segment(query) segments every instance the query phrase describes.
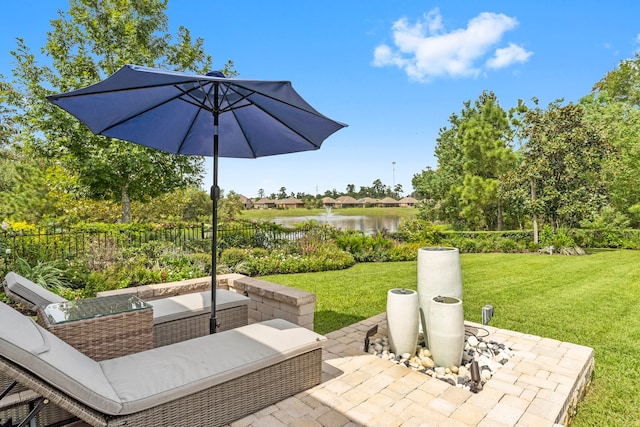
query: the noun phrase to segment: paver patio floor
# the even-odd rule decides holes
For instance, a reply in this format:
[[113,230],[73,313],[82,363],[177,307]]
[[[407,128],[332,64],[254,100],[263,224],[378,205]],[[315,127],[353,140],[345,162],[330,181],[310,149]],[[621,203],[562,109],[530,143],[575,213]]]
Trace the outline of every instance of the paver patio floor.
[[323,426],[328,427],[356,426],[405,427],[416,426],[485,427],[528,426],[537,427],[565,425],[591,379],[594,363],[593,348],[467,322],[465,327],[473,329],[482,328],[490,334],[482,338],[506,344],[516,355],[496,372],[480,392],[476,394],[363,352],[365,333],[378,324],[378,336],[386,336],[386,314],[383,313],[329,334],[323,357],[323,382],[315,387],[232,423],[231,427]]

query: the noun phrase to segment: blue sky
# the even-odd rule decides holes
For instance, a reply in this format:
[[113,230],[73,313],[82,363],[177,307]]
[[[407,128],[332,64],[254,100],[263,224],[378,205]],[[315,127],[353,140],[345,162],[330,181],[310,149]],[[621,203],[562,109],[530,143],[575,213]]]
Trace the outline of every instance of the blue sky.
[[[232,58],[242,79],[290,80],[298,92],[321,113],[350,126],[327,139],[320,150],[258,159],[220,159],[219,184],[225,192],[232,190],[253,198],[261,188],[269,195],[284,186],[288,192],[322,193],[332,189],[344,191],[347,185],[369,186],[378,178],[386,185],[401,184],[405,195],[412,191],[411,178],[428,166],[435,167],[434,149],[439,129],[448,125],[448,116],[461,110],[465,101],[474,100],[485,90],[494,91],[505,110],[515,105],[518,99],[538,98],[543,106],[560,97],[572,102],[589,93],[594,83],[640,48],[640,3],[625,0],[599,1],[417,1],[345,0],[301,1],[219,1],[169,0],[167,14],[172,35],[181,24],[191,30],[193,36],[202,37],[216,68]],[[0,32],[0,73],[10,77],[16,37],[21,37],[38,57],[57,10],[68,10],[67,0],[22,0],[18,2],[1,1],[2,25]],[[204,188],[211,186],[211,172],[205,178]]]

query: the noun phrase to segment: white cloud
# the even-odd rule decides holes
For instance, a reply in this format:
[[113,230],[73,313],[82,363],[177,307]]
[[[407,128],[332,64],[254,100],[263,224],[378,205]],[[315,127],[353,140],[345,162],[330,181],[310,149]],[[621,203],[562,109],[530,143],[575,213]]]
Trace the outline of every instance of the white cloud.
[[394,23],[392,28],[394,47],[383,44],[375,48],[373,66],[396,66],[405,71],[410,78],[420,81],[428,81],[438,77],[462,77],[477,76],[482,71],[479,64],[489,54],[494,53],[494,57],[486,62],[493,64],[492,68],[499,68],[509,65],[508,61],[515,62],[525,62],[531,53],[516,45],[510,44],[508,48],[499,49],[492,53],[493,47],[499,43],[504,33],[518,26],[518,20],[502,14],[484,12],[470,20],[466,28],[446,32],[438,9],[433,9],[413,25],[404,17]]
[[526,62],[532,54],[532,52],[526,50],[520,46],[510,43],[507,48],[501,48],[496,50],[494,56],[488,60],[486,64],[489,68],[496,69],[504,68],[516,63]]

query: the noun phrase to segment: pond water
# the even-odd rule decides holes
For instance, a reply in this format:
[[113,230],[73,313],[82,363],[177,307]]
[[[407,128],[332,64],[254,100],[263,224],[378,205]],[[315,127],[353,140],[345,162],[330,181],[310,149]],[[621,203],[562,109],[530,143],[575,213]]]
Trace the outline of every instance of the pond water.
[[352,229],[363,231],[367,235],[372,235],[379,231],[385,230],[391,232],[397,231],[400,220],[399,216],[386,215],[382,216],[368,216],[364,215],[350,216],[339,215],[332,213],[322,215],[310,216],[284,217],[276,217],[271,219],[273,223],[289,226],[314,220],[322,224],[327,224],[343,230]]

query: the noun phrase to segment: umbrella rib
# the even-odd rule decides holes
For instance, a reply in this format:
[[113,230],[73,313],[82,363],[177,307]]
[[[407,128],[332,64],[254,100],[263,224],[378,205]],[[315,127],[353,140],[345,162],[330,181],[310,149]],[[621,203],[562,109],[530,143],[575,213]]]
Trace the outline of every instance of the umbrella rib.
[[160,103],[156,104],[149,108],[140,111],[135,114],[126,117],[100,130],[98,133],[101,134],[111,129],[136,118],[160,107],[176,98],[171,98]]
[[[201,81],[201,79],[194,79],[180,82],[175,82],[158,84],[148,85],[143,85],[132,87],[126,87],[114,89],[102,90],[94,90],[90,92],[84,93],[77,93],[71,92],[55,95],[51,95],[47,97],[53,100],[86,96],[90,96],[100,94],[114,93],[123,92],[127,92],[133,90],[141,90],[165,87],[169,86],[173,86],[175,87],[180,84],[184,84],[189,83],[195,81],[193,80]],[[185,94],[189,91],[184,91]],[[87,87],[90,88],[91,86]]]
[[[230,85],[226,85],[225,81],[220,83],[227,86],[227,90],[225,94],[230,90],[239,95],[241,98],[233,103],[229,103],[229,107],[245,99],[251,102],[249,98],[253,95],[258,94],[267,98],[301,111],[314,115],[318,117],[328,119],[318,112],[305,109],[255,90],[247,88],[236,83],[232,84],[252,93],[245,95],[241,93]],[[315,143],[308,138],[262,107],[256,103],[253,103],[240,107],[224,109],[222,112],[232,112],[238,122],[237,117],[235,114],[235,110],[253,105],[253,107],[258,109],[279,123],[284,127],[300,137],[303,140],[316,149],[320,148],[321,145]],[[256,153],[245,134],[245,139],[247,142],[254,157],[256,157]]]
[[[115,127],[127,122],[173,101],[180,98],[182,101],[211,112],[211,108],[208,107],[205,102],[198,102],[196,97],[191,94],[191,90],[186,91],[175,84],[172,85],[181,92],[179,95],[173,96],[165,100],[146,109],[140,111],[135,114],[126,117],[121,120],[114,123],[109,126],[102,129],[97,133],[103,133]],[[187,95],[190,99],[181,99],[182,95]],[[152,87],[159,87],[168,86],[170,85],[158,85]],[[114,91],[110,91],[105,93],[116,92]],[[205,97],[206,100],[209,97]],[[192,89],[196,90],[197,88]]]
[[[320,148],[321,145],[315,143],[307,137],[299,132],[271,113],[257,104],[253,104],[253,107],[258,109],[270,117],[278,123],[279,123],[284,127],[300,137],[302,140],[307,142],[308,144],[316,149]],[[249,139],[246,139],[248,144],[251,148],[251,150],[255,155],[255,152],[251,146]],[[236,109],[230,111],[234,113]],[[299,109],[303,111],[307,110]]]
[[[199,108],[193,119],[190,124],[188,130],[184,135],[185,135],[179,145],[177,152],[180,153],[183,147],[187,140],[186,135],[188,135],[194,127],[197,119],[203,110],[209,112],[213,114],[213,105],[211,109],[207,108],[205,102],[195,105],[199,105],[203,108]],[[204,91],[203,85],[198,82],[200,86],[200,90]],[[190,93],[187,93],[188,96],[193,97]],[[210,100],[208,95],[204,98]],[[183,101],[191,103],[186,100]],[[213,121],[213,116],[212,119]]]

